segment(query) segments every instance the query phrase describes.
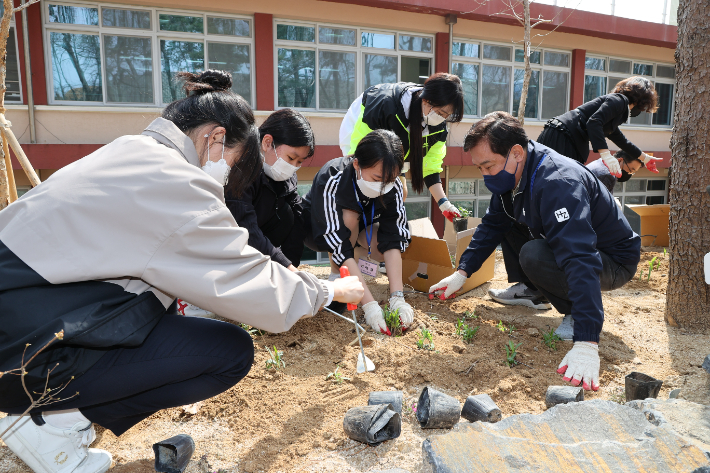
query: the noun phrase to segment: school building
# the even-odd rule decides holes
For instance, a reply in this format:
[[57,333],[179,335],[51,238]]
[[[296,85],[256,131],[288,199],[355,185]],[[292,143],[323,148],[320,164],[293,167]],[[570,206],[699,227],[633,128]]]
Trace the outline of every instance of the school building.
[[[317,144],[315,156],[298,171],[300,191],[306,192],[320,165],[339,155],[338,130],[345,112],[353,100],[372,84],[401,81],[421,82],[433,72],[446,71],[459,75],[464,84],[466,116],[462,123],[451,125],[442,181],[451,200],[469,207],[475,216],[482,216],[491,198],[480,173],[461,150],[465,133],[480,116],[500,109],[516,114],[523,80],[523,29],[500,0],[262,0],[258,2],[215,0],[144,0],[109,2],[44,0],[27,8],[28,50],[24,49],[22,14],[16,14],[8,48],[7,117],[41,179],[122,135],[140,133],[169,102],[181,97],[179,86],[173,80],[174,73],[212,68],[232,71],[235,90],[251,103],[259,120],[280,107],[299,108],[313,126]],[[654,116],[644,113],[621,128],[628,138],[645,151],[664,158],[656,175],[644,169],[614,191],[623,203],[667,203],[675,79],[674,56],[677,34],[674,22],[677,0],[649,0],[649,9],[660,2],[659,19],[653,22],[624,18],[593,6],[599,12],[565,9],[562,0],[546,0],[532,5],[532,17],[552,20],[534,28],[531,55],[533,71],[527,102],[525,128],[534,140],[547,120],[610,90],[616,82],[631,75],[644,75],[654,82],[660,96],[660,108]],[[410,219],[429,216],[440,233],[443,229],[443,217],[427,192],[417,195],[410,191],[406,206]],[[29,188],[29,182],[15,160],[15,176],[21,193]]]

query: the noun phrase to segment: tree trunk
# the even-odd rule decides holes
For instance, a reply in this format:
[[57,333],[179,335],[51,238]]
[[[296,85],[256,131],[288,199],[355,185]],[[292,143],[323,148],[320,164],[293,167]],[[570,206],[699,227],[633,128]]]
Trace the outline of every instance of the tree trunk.
[[710,119],[707,114],[707,109],[710,104],[710,65],[707,60],[710,55],[710,4],[707,0],[681,0],[678,9],[678,40],[675,54],[677,86],[675,100],[674,128],[671,140],[672,162],[669,198],[670,204],[670,271],[667,292],[666,320],[670,325],[699,330],[710,328],[710,287],[704,282],[703,257],[710,249],[710,199],[705,190],[710,183],[710,158],[707,151],[710,146]]
[[531,75],[530,56],[531,32],[530,7],[530,0],[523,0],[524,6],[524,61],[525,67],[523,87],[521,93],[518,112],[518,119],[522,125],[524,123],[526,104]]
[[[0,23],[0,113],[5,114],[4,99],[6,88],[5,84],[6,72],[6,64],[7,42],[9,34],[10,22],[12,15],[12,10],[14,6],[12,0],[3,0],[4,10],[4,14]],[[4,155],[0,154],[0,210],[4,209],[10,202],[10,192],[8,178],[8,173],[14,172],[10,169],[6,169]]]

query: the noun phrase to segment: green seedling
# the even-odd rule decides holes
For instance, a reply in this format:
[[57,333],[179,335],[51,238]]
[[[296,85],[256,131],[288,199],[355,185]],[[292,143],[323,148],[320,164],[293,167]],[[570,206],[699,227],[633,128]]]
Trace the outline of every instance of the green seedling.
[[513,333],[516,329],[516,327],[512,324],[508,327],[509,333]]
[[505,332],[507,329],[500,319],[496,326],[497,329],[501,332]]
[[667,249],[665,248],[664,247],[663,251],[664,259],[667,255]]
[[462,336],[467,326],[464,322],[465,318],[463,319],[457,319],[455,334],[457,336]]
[[467,343],[472,343],[473,339],[477,335],[479,328],[479,326],[474,327],[476,328],[471,328],[467,326],[465,326],[462,336],[463,340]]
[[469,311],[465,311],[463,315],[464,319],[474,319],[474,320],[479,318],[476,314],[475,316],[475,311],[471,312]]
[[460,205],[456,205],[455,203],[455,205],[461,216],[461,218],[469,218],[471,215],[471,211]]
[[412,415],[416,414],[417,408],[417,401],[413,401],[410,405],[406,404],[403,404],[403,413],[405,416],[408,415]]
[[266,369],[268,370],[272,369],[279,370],[286,367],[283,352],[277,350],[274,344],[273,348],[273,352],[270,348],[266,348],[270,358],[266,362]]
[[656,271],[659,267],[660,263],[656,261],[658,257],[654,257],[649,263],[649,269],[648,273],[647,282],[649,282],[651,278],[652,273],[655,268]]
[[556,351],[557,349],[556,343],[563,340],[556,334],[552,328],[549,332],[543,332],[543,341],[546,346],[551,349]]
[[506,358],[506,363],[510,368],[518,363],[515,359],[517,355],[517,351],[522,344],[523,343],[515,344],[510,340],[506,346],[505,344]]
[[339,366],[336,366],[336,367],[335,371],[330,373],[326,376],[325,380],[333,379],[333,382],[337,384],[342,384],[344,380],[345,381],[349,381],[351,378],[346,377],[341,374],[343,373],[339,373]]
[[399,309],[393,311],[389,308],[389,304],[383,307],[383,311],[386,324],[390,331],[393,336],[402,336],[402,330],[400,318],[399,313]]
[[433,339],[433,335],[431,331],[425,328],[421,328],[421,333],[417,342],[418,349],[421,349],[433,351],[435,350]]
[[264,331],[252,327],[252,326],[245,324],[241,323],[240,326],[243,329],[253,337],[254,336],[262,336],[268,332]]
[[644,272],[642,269],[639,274],[639,281],[641,281],[643,276]]

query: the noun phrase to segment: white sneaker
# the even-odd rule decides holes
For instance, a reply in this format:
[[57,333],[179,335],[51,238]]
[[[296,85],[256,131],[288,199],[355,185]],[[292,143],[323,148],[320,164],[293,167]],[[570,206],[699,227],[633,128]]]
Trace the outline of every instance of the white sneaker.
[[521,305],[540,310],[550,309],[551,305],[544,295],[538,291],[534,291],[529,288],[523,283],[519,282],[505,289],[489,289],[488,293],[491,298],[500,303],[508,305]]
[[[104,473],[110,468],[112,461],[111,453],[103,450],[87,448],[95,439],[95,432],[92,424],[77,423],[71,429],[58,429],[46,423],[38,427],[29,416],[23,416],[2,439],[12,452],[16,455],[36,473]],[[21,416],[15,415],[9,415],[0,420],[0,433]]]
[[387,273],[385,265],[385,263],[383,262],[379,264],[379,272],[386,275]]
[[562,340],[569,341],[573,340],[574,330],[574,321],[571,315],[564,315],[563,319],[559,327],[555,331],[554,333],[559,336]]

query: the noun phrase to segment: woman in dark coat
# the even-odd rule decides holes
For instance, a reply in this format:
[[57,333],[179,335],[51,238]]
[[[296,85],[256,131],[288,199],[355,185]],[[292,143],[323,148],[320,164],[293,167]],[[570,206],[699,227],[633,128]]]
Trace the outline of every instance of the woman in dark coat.
[[653,161],[661,159],[649,156],[628,140],[618,127],[627,122],[629,117],[636,117],[643,111],[653,113],[657,110],[658,95],[652,83],[643,77],[634,76],[620,81],[610,94],[598,97],[562,115],[548,121],[537,140],[561,154],[585,164],[588,158],[590,142],[593,150],[601,155],[602,162],[608,167],[611,174],[620,177],[621,171],[618,162],[609,152],[606,137],[633,158],[641,160],[651,172],[659,173]]

